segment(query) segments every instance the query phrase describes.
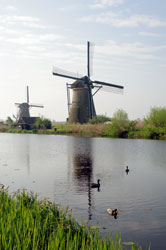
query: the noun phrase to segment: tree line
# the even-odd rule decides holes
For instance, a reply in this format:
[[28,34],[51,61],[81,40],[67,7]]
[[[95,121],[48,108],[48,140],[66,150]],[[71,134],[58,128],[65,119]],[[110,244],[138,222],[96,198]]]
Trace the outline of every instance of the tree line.
[[113,115],[112,118],[111,118],[104,116],[100,116],[94,117],[91,121],[90,119],[90,123],[94,124],[95,123],[105,122],[109,123],[106,130],[103,133],[104,136],[114,137],[127,138],[138,138],[159,139],[166,139],[166,108],[164,107],[152,107],[149,112],[143,120],[138,119],[136,120],[129,120],[127,112],[122,109],[117,110]]

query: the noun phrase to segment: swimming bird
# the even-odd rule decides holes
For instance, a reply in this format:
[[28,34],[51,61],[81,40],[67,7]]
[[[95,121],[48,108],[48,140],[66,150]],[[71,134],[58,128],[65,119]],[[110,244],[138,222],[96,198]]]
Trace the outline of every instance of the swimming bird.
[[129,170],[128,166],[126,166],[126,170],[124,171],[129,172]]
[[91,188],[100,188],[100,178],[99,180],[98,178],[97,183],[93,183],[91,184]]
[[108,208],[107,211],[108,214],[113,216],[117,216],[118,212],[118,210],[116,209]]

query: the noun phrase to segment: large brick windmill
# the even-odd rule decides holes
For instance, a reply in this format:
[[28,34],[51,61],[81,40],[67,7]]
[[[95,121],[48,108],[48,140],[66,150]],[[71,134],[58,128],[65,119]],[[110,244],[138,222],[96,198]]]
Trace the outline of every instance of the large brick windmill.
[[[69,115],[68,122],[71,123],[86,123],[95,116],[96,116],[95,105],[94,107],[93,97],[97,92],[98,90],[107,88],[107,90],[110,89],[114,89],[123,90],[124,87],[119,85],[114,84],[90,79],[90,42],[87,42],[87,75],[83,77],[79,77],[75,75],[72,73],[61,70],[55,67],[54,67],[53,71],[53,75],[67,78],[75,80],[76,81],[72,84],[67,84],[67,87],[73,90],[72,103],[71,105],[69,99],[69,93],[68,96],[68,105],[71,106],[69,110]],[[94,88],[98,88],[97,89],[93,95],[92,91]]]

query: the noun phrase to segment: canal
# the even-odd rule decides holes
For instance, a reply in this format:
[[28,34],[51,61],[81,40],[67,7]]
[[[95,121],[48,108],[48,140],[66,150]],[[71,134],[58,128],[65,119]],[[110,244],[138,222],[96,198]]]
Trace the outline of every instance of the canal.
[[[150,242],[152,250],[162,250],[166,249],[166,241],[165,241],[166,229],[166,141],[99,138],[84,138],[68,136],[51,135],[9,134],[0,134],[0,184],[2,184],[12,192],[24,188],[37,194],[41,198],[47,198],[63,207],[69,206],[75,218],[81,222],[87,221],[93,225],[98,225],[103,236],[110,232],[114,234],[118,232],[122,237],[122,241],[132,241],[137,242],[145,248]],[[107,213],[107,208],[117,208],[119,213],[116,219]],[[97,181],[100,178],[100,188],[92,189],[90,184]],[[127,165],[130,171],[127,174],[125,170]]]

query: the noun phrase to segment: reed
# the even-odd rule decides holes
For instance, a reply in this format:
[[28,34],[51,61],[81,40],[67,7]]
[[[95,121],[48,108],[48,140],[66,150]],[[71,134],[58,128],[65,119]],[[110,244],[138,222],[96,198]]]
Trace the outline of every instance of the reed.
[[93,124],[87,123],[89,124],[59,124],[55,125],[54,129],[56,129],[56,134],[69,134],[81,136],[92,137],[101,137],[103,133],[108,125],[103,123],[101,124]]
[[[88,226],[78,224],[74,219],[71,213],[69,213],[68,208],[64,209],[47,200],[39,201],[35,195],[31,193],[27,193],[24,191],[10,195],[3,188],[0,192],[0,249],[9,250],[18,249],[25,249],[29,250],[34,249],[44,249],[53,250],[51,249],[71,250],[75,249],[86,250],[98,249],[107,250],[123,249],[123,244],[120,237],[116,235],[114,241],[111,236],[109,234],[105,240],[100,236],[99,231],[90,229]],[[128,249],[141,249],[134,242]]]
[[0,125],[0,133],[16,133],[41,134],[45,134],[50,135],[48,134],[61,135],[70,135],[84,137],[99,137],[122,138],[126,138],[153,139],[166,140],[166,127],[155,127],[151,125],[146,124],[142,121],[137,120],[139,121],[129,121],[126,127],[118,127],[120,126],[114,123],[106,123],[90,124],[92,123],[84,124],[54,124],[53,128],[49,129],[37,129],[35,128],[31,130],[22,129],[18,128],[12,128],[9,126],[4,125]]

